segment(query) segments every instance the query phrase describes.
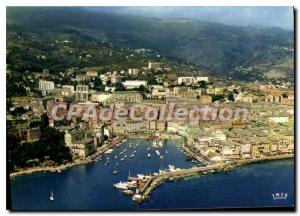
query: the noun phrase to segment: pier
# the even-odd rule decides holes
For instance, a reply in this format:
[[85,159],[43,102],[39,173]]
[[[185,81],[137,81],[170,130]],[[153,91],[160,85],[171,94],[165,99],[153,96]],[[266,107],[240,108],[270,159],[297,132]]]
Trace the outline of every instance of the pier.
[[204,174],[225,170],[226,168],[226,170],[232,167],[232,162],[227,162],[229,163],[220,163],[211,165],[204,167],[195,167],[187,169],[184,169],[176,171],[172,171],[156,174],[158,175],[153,176],[138,188],[139,192],[139,198],[134,200],[135,202],[140,203],[141,203],[150,198],[150,195],[154,189],[164,182],[188,177],[195,175]]
[[292,154],[285,154],[283,155],[279,155],[267,157],[252,159],[244,159],[235,161],[225,162],[221,162],[209,165],[205,167],[195,167],[187,169],[183,169],[176,171],[171,171],[157,174],[148,179],[145,183],[141,184],[139,188],[137,188],[139,192],[137,197],[135,197],[134,201],[140,204],[150,198],[151,193],[161,184],[165,182],[184,178],[189,177],[196,175],[207,174],[216,172],[227,171],[236,168],[236,167],[244,165],[261,161],[274,160],[292,158],[295,156]]

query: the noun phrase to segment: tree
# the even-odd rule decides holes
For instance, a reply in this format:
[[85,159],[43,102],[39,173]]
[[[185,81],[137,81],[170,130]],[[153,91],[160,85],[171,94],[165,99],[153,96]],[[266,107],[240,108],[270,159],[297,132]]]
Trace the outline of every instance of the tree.
[[212,99],[213,103],[215,101],[221,100],[225,98],[225,96],[221,94],[222,95],[214,95],[213,94]]
[[234,101],[234,96],[232,92],[230,92],[228,96],[228,100]]
[[99,91],[103,91],[104,89],[104,85],[103,87],[102,82],[100,78],[98,77],[96,77],[94,81],[95,90]]
[[206,81],[202,80],[198,82],[200,88],[206,88]]
[[116,91],[125,91],[126,90],[122,83],[121,82],[117,82],[115,85]]

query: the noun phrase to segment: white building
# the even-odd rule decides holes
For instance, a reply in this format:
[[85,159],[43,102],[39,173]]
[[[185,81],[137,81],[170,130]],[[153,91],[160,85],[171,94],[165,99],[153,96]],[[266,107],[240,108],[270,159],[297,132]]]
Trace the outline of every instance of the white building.
[[191,85],[195,83],[195,78],[193,77],[178,77],[177,84],[178,82],[178,85],[184,84],[183,83],[187,85]]
[[199,77],[178,77],[177,83],[179,84],[177,85],[182,85],[180,84],[185,83],[187,85],[192,85],[198,83],[199,81],[203,81],[208,82],[209,78],[208,80],[208,77],[203,77],[197,76]]
[[149,70],[150,69],[161,68],[161,63],[159,62],[149,62],[148,65]]
[[124,82],[122,82],[123,86],[127,89],[131,89],[138,88],[142,85],[143,86],[147,86],[147,81],[139,80],[127,80]]
[[128,68],[128,74],[131,75],[138,75],[139,71],[139,70],[134,68],[130,68],[129,70]]
[[87,101],[88,99],[89,91],[89,87],[86,85],[77,85],[76,88],[76,101]]
[[69,97],[73,96],[74,92],[74,86],[70,85],[63,85],[61,89],[61,94],[64,96]]
[[289,117],[287,116],[278,116],[274,117],[268,117],[268,122],[279,123],[285,123],[289,122]]
[[97,77],[98,76],[98,72],[96,71],[86,71],[86,75],[90,77]]
[[54,90],[55,89],[55,85],[53,81],[49,81],[41,80],[39,82],[39,90],[43,91],[42,92],[42,95],[45,95],[50,92]]
[[53,81],[49,81],[41,80],[39,82],[39,90],[46,91],[51,91],[55,89],[55,85]]
[[196,82],[203,81],[208,82],[208,77],[201,77],[199,76],[195,78]]

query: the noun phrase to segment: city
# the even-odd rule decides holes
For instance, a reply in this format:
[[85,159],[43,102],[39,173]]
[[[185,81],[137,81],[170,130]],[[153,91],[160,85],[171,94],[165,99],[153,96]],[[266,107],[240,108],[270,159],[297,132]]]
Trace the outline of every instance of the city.
[[[281,77],[272,70],[274,77],[270,79],[258,77],[243,79],[237,78],[233,75],[226,76],[210,73],[208,69],[177,61],[149,48],[123,48],[112,42],[101,41],[71,32],[40,35],[34,32],[30,33],[11,26],[7,31],[7,99],[6,112],[7,134],[8,164],[11,180],[28,175],[50,172],[58,175],[76,167],[87,166],[94,163],[112,167],[108,178],[114,177],[112,187],[131,197],[128,201],[142,204],[152,199],[152,195],[160,184],[176,181],[180,181],[193,176],[208,176],[214,173],[226,173],[252,163],[282,159],[287,160],[294,158],[294,75]],[[140,174],[124,168],[124,172],[129,173],[128,178],[120,177],[121,165],[128,160],[134,160],[138,155],[146,160],[156,160],[160,168],[147,168]],[[172,161],[168,158],[176,145],[176,154],[185,158],[187,164],[184,168],[175,166],[176,160]],[[294,50],[292,45],[278,46],[272,45],[272,50],[293,55]],[[247,74],[252,77],[253,67],[240,65],[234,68],[234,73]],[[57,196],[55,189],[51,187],[50,201]],[[30,45],[34,48],[29,57],[26,51]],[[177,144],[170,148],[168,143],[171,139]],[[144,147],[143,153],[137,150]]]

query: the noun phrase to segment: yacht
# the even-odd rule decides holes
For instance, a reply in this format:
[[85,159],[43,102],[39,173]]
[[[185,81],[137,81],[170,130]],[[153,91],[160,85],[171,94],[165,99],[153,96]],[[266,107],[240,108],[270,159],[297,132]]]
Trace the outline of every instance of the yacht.
[[128,188],[127,184],[124,182],[120,182],[112,185],[115,187],[115,188],[127,190]]
[[169,171],[174,172],[176,170],[174,165],[168,165],[169,169]]
[[135,193],[131,190],[124,190],[123,193],[127,195],[131,196]]
[[54,201],[54,195],[52,191],[52,188],[51,190],[49,199],[52,201]]
[[141,195],[137,194],[135,194],[132,198],[133,201],[137,201],[137,202],[141,201],[142,197]]
[[108,149],[108,150],[104,152],[107,154],[109,154],[113,152],[113,149]]

